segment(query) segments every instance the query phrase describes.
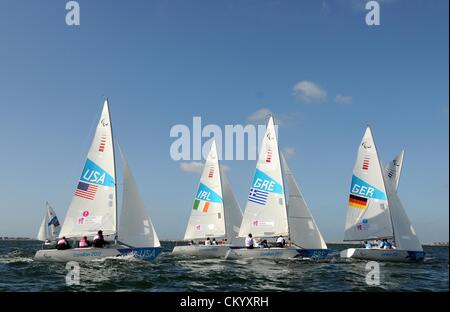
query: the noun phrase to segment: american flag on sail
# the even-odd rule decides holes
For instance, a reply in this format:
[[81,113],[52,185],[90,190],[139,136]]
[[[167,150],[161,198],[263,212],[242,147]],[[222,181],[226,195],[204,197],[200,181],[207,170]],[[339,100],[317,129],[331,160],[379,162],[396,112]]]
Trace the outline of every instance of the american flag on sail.
[[80,181],[77,187],[75,194],[76,196],[84,198],[89,200],[93,200],[95,197],[98,187],[97,185],[85,183]]
[[250,192],[248,197],[248,201],[262,205],[266,205],[268,197],[268,192],[252,188],[251,187]]
[[106,143],[106,136],[103,135],[100,140],[99,150],[97,151],[101,152],[104,152]]

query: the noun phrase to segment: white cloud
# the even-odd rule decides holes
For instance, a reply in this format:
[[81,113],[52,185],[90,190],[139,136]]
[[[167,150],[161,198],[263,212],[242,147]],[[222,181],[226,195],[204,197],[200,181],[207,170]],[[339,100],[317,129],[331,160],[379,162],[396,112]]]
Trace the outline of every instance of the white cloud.
[[352,98],[351,96],[347,96],[339,94],[337,96],[336,94],[335,101],[336,103],[346,105],[350,105],[352,102]]
[[304,80],[299,82],[293,87],[293,91],[294,95],[298,97],[301,100],[307,103],[315,103],[324,102],[327,98],[327,93],[322,87],[315,83],[311,81]]
[[186,172],[190,172],[201,173],[203,169],[204,164],[202,162],[198,162],[192,161],[194,162],[184,162],[180,164],[180,169]]
[[286,147],[282,149],[282,152],[285,158],[287,159],[292,158],[295,154],[295,148],[291,147]]
[[263,124],[267,122],[267,116],[271,114],[274,114],[267,108],[262,108],[252,113],[247,119],[249,121],[253,123],[257,123],[257,124],[261,123]]
[[285,125],[291,118],[292,117],[285,114],[274,114],[270,109],[266,108],[262,108],[254,112],[249,116],[248,115],[247,121],[252,123],[255,124],[260,124],[262,125],[267,123],[268,119],[267,120],[269,114],[274,115],[274,121],[275,125],[280,126]]
[[[183,171],[188,172],[201,173],[204,167],[204,163],[200,162],[193,161],[191,162],[184,162],[180,164],[180,169]],[[226,172],[230,170],[231,169],[227,166],[222,164],[220,166],[222,170],[226,171]]]

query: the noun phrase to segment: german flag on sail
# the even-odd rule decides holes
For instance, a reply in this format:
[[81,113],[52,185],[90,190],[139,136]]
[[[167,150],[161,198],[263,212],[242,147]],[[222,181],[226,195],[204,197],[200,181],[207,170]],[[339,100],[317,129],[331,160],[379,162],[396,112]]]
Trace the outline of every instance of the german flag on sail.
[[349,199],[349,203],[348,201],[349,206],[350,206],[361,209],[365,209],[367,205],[367,198],[362,197],[351,194],[350,193]]

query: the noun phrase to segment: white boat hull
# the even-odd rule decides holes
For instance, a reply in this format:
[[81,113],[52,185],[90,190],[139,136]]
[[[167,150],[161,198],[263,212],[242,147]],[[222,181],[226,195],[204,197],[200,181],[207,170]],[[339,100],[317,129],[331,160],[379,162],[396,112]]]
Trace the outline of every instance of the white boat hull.
[[285,248],[273,247],[271,248],[255,248],[251,249],[245,248],[232,248],[226,253],[225,259],[234,259],[257,258],[282,259],[291,259],[295,258],[304,259],[322,259],[326,257],[329,252],[329,249],[303,249],[295,247],[287,247]]
[[412,251],[393,249],[376,249],[354,248],[350,248],[345,250],[341,251],[340,256],[343,258],[352,258],[366,260],[381,261],[404,262],[416,262],[423,261],[425,256],[425,252],[416,251]]
[[92,247],[86,248],[76,248],[63,250],[51,249],[45,249],[37,251],[34,257],[34,260],[39,261],[62,262],[76,261],[77,262],[84,262],[111,257],[121,257],[131,255],[139,259],[150,261],[155,260],[161,252],[161,247],[143,248],[132,248],[121,245],[113,246],[109,248],[96,248]]
[[175,246],[172,252],[173,255],[184,255],[188,256],[209,257],[218,257],[223,258],[230,249],[230,245],[187,245],[185,246]]

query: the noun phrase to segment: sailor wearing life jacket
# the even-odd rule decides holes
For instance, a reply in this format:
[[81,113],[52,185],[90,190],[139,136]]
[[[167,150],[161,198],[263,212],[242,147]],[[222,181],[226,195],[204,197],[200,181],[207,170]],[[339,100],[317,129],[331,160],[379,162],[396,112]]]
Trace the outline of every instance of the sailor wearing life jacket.
[[64,235],[62,238],[58,240],[57,245],[57,249],[60,250],[70,249],[71,248],[70,244],[65,237]]
[[84,236],[84,237],[80,239],[79,244],[79,248],[85,248],[89,247],[89,243],[86,236]]
[[101,230],[99,230],[97,234],[97,235],[94,236],[93,242],[93,246],[97,248],[103,248],[105,245],[110,244],[106,241],[105,241]]

